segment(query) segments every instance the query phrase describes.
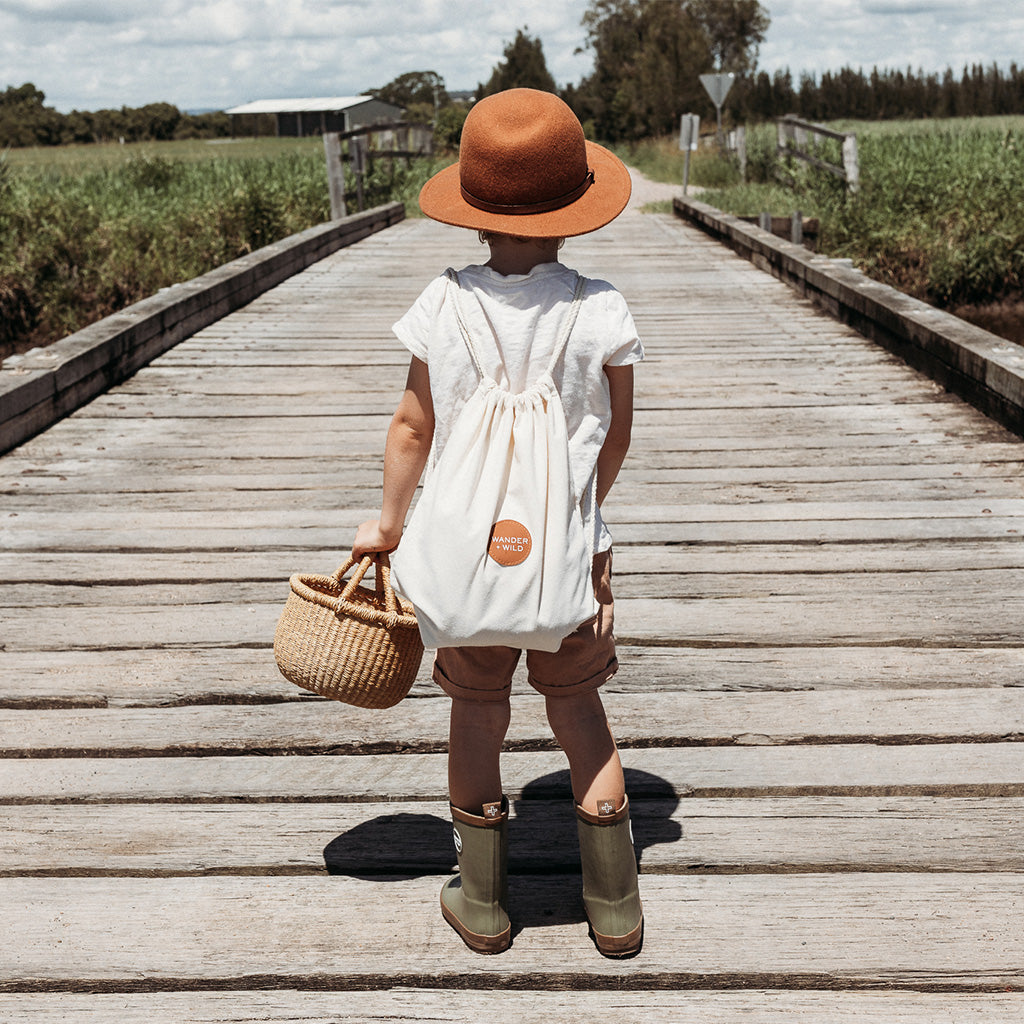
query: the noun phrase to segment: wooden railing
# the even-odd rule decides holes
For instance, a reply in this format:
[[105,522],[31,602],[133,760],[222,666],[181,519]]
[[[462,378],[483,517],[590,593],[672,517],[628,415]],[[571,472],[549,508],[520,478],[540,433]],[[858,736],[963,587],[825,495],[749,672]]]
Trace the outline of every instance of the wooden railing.
[[7,358],[0,366],[0,454],[15,447],[134,373],[170,348],[329,254],[403,220],[404,206],[396,202],[335,222],[318,225],[257,250],[194,279],[167,288],[44,348]]
[[[859,186],[859,167],[856,134],[837,132],[818,124],[804,121],[791,115],[777,120],[779,154],[796,158],[842,178],[851,192],[856,192]],[[837,165],[822,159],[818,152],[817,141],[819,137],[837,140],[842,144],[842,165]]]
[[[367,176],[372,172],[374,160],[412,159],[433,154],[433,131],[429,125],[410,122],[394,122],[360,127],[346,132],[323,133],[331,206],[331,220],[339,219],[347,215],[347,201],[354,199],[358,213],[363,211]],[[353,193],[346,193],[343,164],[347,162],[351,164],[354,178],[355,188]]]

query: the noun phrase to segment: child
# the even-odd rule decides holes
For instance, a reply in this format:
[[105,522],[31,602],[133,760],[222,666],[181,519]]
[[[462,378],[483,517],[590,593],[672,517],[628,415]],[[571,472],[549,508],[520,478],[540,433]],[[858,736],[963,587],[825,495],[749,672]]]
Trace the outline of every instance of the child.
[[[431,177],[420,193],[420,205],[427,217],[476,230],[491,252],[486,265],[465,267],[458,275],[461,311],[470,334],[492,341],[481,349],[485,372],[514,394],[528,386],[548,364],[579,277],[556,258],[565,237],[595,230],[619,215],[631,194],[628,171],[612,153],[585,140],[579,121],[557,96],[518,88],[477,102],[464,124],[459,163]],[[582,499],[584,528],[593,539],[592,579],[598,612],[566,637],[557,652],[527,651],[529,683],[545,697],[548,721],[569,762],[580,839],[585,907],[595,944],[605,956],[629,956],[640,951],[643,923],[621,762],[597,690],[618,669],[612,632],[611,539],[599,512],[628,450],[632,418],[633,366],[644,354],[622,295],[605,282],[588,279],[566,350],[553,375],[566,414],[572,475]],[[501,953],[511,942],[507,905],[507,802],[502,793],[498,756],[509,724],[511,679],[522,652],[508,646],[439,647],[433,670],[434,679],[452,699],[448,769],[449,788],[460,874],[441,890],[442,913],[472,950]],[[412,353],[406,388],[387,435],[381,515],[358,528],[352,556],[392,551],[400,544],[407,512],[428,457],[436,462],[460,410],[480,380],[459,332],[450,281],[443,275],[430,284],[393,330]],[[596,471],[596,505],[584,486]]]

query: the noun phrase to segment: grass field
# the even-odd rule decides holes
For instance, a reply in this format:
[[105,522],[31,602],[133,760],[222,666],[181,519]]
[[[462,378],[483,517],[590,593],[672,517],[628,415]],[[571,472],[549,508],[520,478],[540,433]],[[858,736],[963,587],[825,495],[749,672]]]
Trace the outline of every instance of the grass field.
[[3,156],[11,168],[18,170],[80,173],[101,168],[117,167],[134,161],[159,158],[177,162],[197,162],[227,158],[236,159],[271,159],[286,155],[312,156],[323,160],[323,145],[320,137],[303,139],[265,137],[255,138],[145,142],[125,144],[111,143],[10,149]]
[[[832,256],[851,258],[867,274],[944,308],[959,310],[972,305],[1014,303],[1024,297],[1024,203],[1020,202],[1024,173],[1024,117],[998,118],[913,122],[840,122],[829,127],[857,133],[861,175],[861,190],[852,196],[840,180],[806,165],[784,166],[776,155],[774,125],[764,125],[748,133],[748,183],[742,183],[735,163],[704,151],[693,161],[690,182],[706,188],[702,200],[736,215],[755,215],[763,211],[785,216],[796,209],[821,220],[820,248]],[[661,180],[682,181],[682,157],[673,138],[641,147],[632,157],[640,167]]]
[[[0,356],[51,342],[174,283],[187,280],[267,244],[329,219],[329,200],[322,140],[265,139],[100,145],[10,150],[0,160]],[[420,185],[439,164],[424,159],[406,167],[398,160],[391,169],[379,161],[366,183],[367,205],[398,198],[413,209]]]

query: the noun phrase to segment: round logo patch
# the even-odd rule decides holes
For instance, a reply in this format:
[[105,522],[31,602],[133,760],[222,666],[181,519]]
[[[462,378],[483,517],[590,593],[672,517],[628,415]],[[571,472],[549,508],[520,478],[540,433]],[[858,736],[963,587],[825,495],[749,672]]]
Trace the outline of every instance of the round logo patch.
[[529,532],[523,524],[513,520],[503,520],[493,524],[488,551],[489,556],[500,565],[511,566],[521,564],[529,556],[532,546],[532,540]]

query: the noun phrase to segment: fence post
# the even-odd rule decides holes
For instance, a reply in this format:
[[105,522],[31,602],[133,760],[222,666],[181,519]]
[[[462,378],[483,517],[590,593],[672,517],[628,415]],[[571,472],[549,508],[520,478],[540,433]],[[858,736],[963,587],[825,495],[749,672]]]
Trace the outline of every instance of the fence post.
[[791,228],[791,241],[795,244],[803,245],[803,219],[801,211],[797,210],[792,213]]
[[766,211],[762,211],[759,216],[759,226],[761,229],[771,233],[772,229],[772,217],[770,212]]
[[700,119],[698,115],[690,114],[685,114],[681,116],[679,148],[684,151],[683,188],[683,195],[687,196],[691,155],[691,151],[696,150],[699,138],[699,131]]
[[354,136],[349,139],[349,151],[356,183],[357,211],[362,212],[364,208],[364,193],[363,195],[366,146],[367,141],[366,136]]
[[746,133],[744,125],[740,125],[735,129],[736,143],[736,149],[740,168],[741,180],[746,182],[747,153],[746,142]]
[[856,135],[850,134],[845,137],[842,146],[843,163],[849,190],[857,193],[859,186],[859,162]]
[[332,220],[336,220],[346,217],[346,212],[344,190],[344,176],[339,133],[335,132],[328,132],[323,135],[330,200],[330,215]]

